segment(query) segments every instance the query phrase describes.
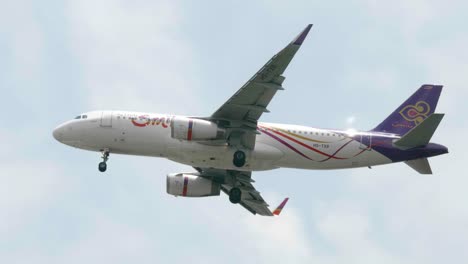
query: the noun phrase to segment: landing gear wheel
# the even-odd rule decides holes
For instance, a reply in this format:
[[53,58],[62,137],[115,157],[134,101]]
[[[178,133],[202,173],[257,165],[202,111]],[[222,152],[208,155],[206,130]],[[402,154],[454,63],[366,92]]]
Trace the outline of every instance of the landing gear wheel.
[[236,187],[235,187],[231,189],[229,193],[229,199],[231,203],[236,204],[240,202],[241,201],[241,197],[242,193],[240,189]]
[[100,162],[98,166],[99,171],[101,172],[105,172],[107,168],[107,164],[104,162]]
[[107,168],[107,164],[106,163],[109,157],[110,152],[109,151],[108,149],[105,149],[101,151],[102,153],[102,157],[103,161],[99,163],[98,168],[100,172],[105,172]]
[[241,167],[245,165],[246,157],[245,153],[244,152],[239,150],[240,151],[236,151],[233,156],[233,164],[237,167]]

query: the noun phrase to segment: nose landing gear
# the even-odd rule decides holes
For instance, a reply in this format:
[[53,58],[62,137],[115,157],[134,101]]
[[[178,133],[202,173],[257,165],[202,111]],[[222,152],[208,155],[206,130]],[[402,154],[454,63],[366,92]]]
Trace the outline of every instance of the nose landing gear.
[[107,168],[107,164],[106,163],[109,157],[110,152],[108,151],[110,150],[103,150],[102,153],[102,157],[103,161],[98,164],[98,170],[101,172],[105,172]]

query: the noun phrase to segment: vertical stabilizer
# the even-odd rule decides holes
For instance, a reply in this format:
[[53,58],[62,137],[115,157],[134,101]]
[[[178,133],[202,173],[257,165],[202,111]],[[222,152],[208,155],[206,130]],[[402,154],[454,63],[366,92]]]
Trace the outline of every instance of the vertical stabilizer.
[[403,135],[421,123],[432,114],[434,113],[442,89],[442,85],[423,85],[399,107],[381,123],[371,131],[374,131],[393,133]]

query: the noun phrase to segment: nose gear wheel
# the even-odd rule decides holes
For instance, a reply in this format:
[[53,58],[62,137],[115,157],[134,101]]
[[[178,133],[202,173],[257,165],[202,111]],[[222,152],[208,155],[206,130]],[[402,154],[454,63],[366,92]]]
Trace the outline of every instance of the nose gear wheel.
[[107,163],[106,163],[109,157],[110,152],[108,152],[110,151],[106,149],[102,151],[102,157],[103,161],[98,164],[98,170],[101,172],[105,172],[107,169]]

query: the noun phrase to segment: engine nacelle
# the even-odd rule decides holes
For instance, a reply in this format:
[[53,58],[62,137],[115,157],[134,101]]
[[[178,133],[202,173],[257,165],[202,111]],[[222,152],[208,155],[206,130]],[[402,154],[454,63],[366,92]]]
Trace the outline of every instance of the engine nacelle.
[[195,197],[216,196],[220,196],[220,184],[199,176],[195,173],[174,173],[167,175],[167,193],[176,196]]
[[171,124],[171,137],[176,139],[192,141],[191,140],[197,141],[198,140],[211,140],[223,137],[224,134],[224,130],[218,128],[217,124],[209,121],[198,119],[183,117],[173,117]]

